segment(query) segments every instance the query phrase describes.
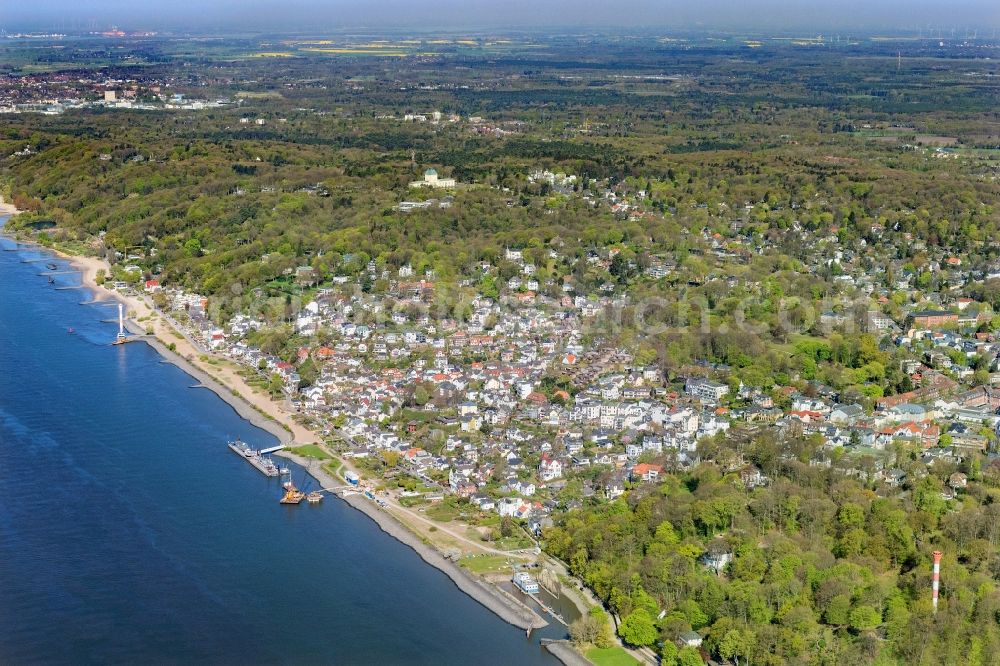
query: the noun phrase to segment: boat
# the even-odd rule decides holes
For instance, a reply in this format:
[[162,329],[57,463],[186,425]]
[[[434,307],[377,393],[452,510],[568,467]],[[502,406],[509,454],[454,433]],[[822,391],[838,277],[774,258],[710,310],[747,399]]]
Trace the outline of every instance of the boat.
[[279,471],[281,475],[288,475],[290,474],[290,470],[286,465],[285,467],[281,467]]
[[75,334],[75,328],[71,327],[69,327],[67,332],[70,334]]
[[49,284],[53,284],[55,281],[53,277],[51,276],[48,277],[48,282]]
[[47,263],[47,268],[50,270],[55,270],[57,269],[57,265],[55,263],[49,262],[51,263]]
[[228,447],[243,458],[256,469],[266,476],[271,477],[275,477],[279,476],[279,471],[276,465],[268,458],[262,457],[259,452],[240,440],[238,439],[227,443]]
[[298,489],[290,479],[284,485],[286,490],[280,501],[281,504],[299,504],[307,495]]
[[307,501],[312,504],[316,504],[322,501],[323,497],[322,492],[318,491],[313,491],[308,493],[306,497]]

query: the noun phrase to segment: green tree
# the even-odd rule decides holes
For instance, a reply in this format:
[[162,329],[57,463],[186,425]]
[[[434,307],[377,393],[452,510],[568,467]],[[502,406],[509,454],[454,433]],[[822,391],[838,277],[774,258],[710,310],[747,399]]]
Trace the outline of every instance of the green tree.
[[718,652],[724,658],[733,660],[738,665],[747,662],[756,643],[756,637],[752,632],[746,629],[730,629],[725,634],[719,644]]
[[678,666],[703,666],[704,662],[699,652],[694,647],[686,646],[679,651],[677,662]]
[[645,609],[640,608],[635,610],[623,619],[618,629],[618,633],[626,643],[636,646],[650,646],[658,639],[659,634],[650,615]]
[[660,651],[660,666],[677,666],[678,662],[678,657],[679,651],[676,645],[673,642],[667,641],[662,644]]
[[612,636],[608,614],[599,606],[594,606],[587,614],[580,617],[571,624],[569,631],[571,639],[578,647],[585,649],[588,645],[603,648],[611,647],[614,642]]
[[830,602],[824,614],[824,619],[827,624],[834,625],[848,625],[850,621],[849,616],[851,609],[851,601],[849,596],[845,595],[836,595]]
[[852,609],[849,616],[850,626],[857,631],[868,631],[874,629],[880,625],[882,621],[882,616],[876,609],[868,605],[860,605]]

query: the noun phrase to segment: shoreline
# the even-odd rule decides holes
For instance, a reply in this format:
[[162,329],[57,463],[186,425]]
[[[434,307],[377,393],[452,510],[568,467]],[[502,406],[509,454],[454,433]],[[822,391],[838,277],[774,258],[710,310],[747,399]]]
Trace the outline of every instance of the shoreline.
[[[425,543],[394,517],[376,506],[360,494],[336,497],[370,518],[382,531],[415,551],[426,563],[442,572],[464,593],[506,622],[527,632],[548,626],[548,622],[528,607],[504,596],[490,584],[477,578],[444,556],[435,548]],[[316,460],[308,459],[285,450],[273,454],[291,460],[302,467],[325,488],[345,485],[327,473]]]
[[167,363],[174,365],[199,382],[200,387],[215,393],[220,399],[228,405],[243,419],[255,427],[273,435],[278,439],[280,444],[288,445],[294,441],[292,435],[277,423],[260,414],[248,403],[235,394],[227,387],[186,359],[171,352],[158,338],[142,335],[140,341],[145,343],[150,347]]
[[[148,334],[143,326],[135,319],[126,315],[126,329],[140,341],[145,343],[167,362],[179,368],[198,382],[200,386],[213,392],[241,417],[252,425],[275,436],[281,444],[287,445],[295,441],[293,435],[278,422],[270,419],[258,411],[259,407],[244,399],[242,394],[237,395],[234,388],[224,384],[177,351],[170,350],[158,336]],[[138,298],[130,297],[105,288],[97,283],[96,278],[99,271],[103,270],[110,274],[110,264],[96,257],[71,255],[54,248],[50,248],[32,241],[25,241],[3,233],[3,235],[21,245],[31,246],[37,250],[50,253],[64,260],[81,273],[81,285],[90,293],[93,302],[116,301],[137,313],[142,309],[149,309],[148,305]],[[0,216],[15,215],[19,212],[9,204],[0,203]]]
[[541,643],[543,648],[566,666],[592,666],[592,662],[585,656],[578,651],[569,640],[555,640],[543,639]]
[[[359,494],[338,498],[373,521],[382,531],[415,551],[426,563],[442,572],[461,591],[505,622],[527,632],[547,626],[548,622],[528,607],[513,599],[503,596],[502,592],[458,566],[434,547],[424,542],[391,514],[379,509]],[[137,316],[127,318],[126,326],[140,342],[144,342],[166,362],[178,367],[205,388],[212,391],[246,421],[276,437],[283,445],[306,444],[321,438],[297,424],[292,423],[292,433],[271,413],[279,409],[275,404],[261,405],[261,398],[250,402],[232,386],[208,373],[187,356],[179,352],[183,341],[191,354],[198,354],[186,340],[178,339],[177,350],[170,350],[159,335],[147,333]],[[162,316],[140,298],[127,296],[105,288],[96,281],[98,272],[103,270],[110,274],[110,265],[102,259],[69,254],[34,242],[21,240],[7,234],[2,234],[17,242],[54,255],[66,261],[81,273],[81,282],[95,301],[110,300],[122,303],[137,315],[143,311],[145,317],[156,316],[162,334],[165,326],[173,327],[162,322]],[[274,453],[298,464],[325,487],[343,485],[319,467],[318,461],[307,459],[285,450]],[[0,216],[5,215],[4,204],[0,204]],[[243,381],[241,387],[250,390]]]

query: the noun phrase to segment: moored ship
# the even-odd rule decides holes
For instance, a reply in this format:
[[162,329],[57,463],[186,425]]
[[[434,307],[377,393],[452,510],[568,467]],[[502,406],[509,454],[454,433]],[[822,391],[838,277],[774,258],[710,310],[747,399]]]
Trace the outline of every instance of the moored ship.
[[290,478],[288,481],[284,483],[285,492],[280,501],[281,504],[299,504],[306,496],[306,494],[298,489]]
[[275,477],[279,475],[279,471],[277,467],[270,458],[263,457],[260,452],[238,439],[227,443],[230,449],[232,450],[243,458],[264,475],[270,477]]

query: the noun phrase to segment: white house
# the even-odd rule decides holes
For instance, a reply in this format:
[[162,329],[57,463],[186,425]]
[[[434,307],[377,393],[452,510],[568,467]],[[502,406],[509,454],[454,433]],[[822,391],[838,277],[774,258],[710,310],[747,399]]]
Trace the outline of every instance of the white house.
[[539,467],[539,478],[543,481],[550,481],[561,477],[563,470],[562,464],[559,460],[552,458],[547,454],[542,454],[541,461]]
[[435,169],[426,169],[423,180],[419,181],[413,181],[408,185],[412,188],[420,188],[424,187],[448,189],[456,186],[456,179],[440,178]]

